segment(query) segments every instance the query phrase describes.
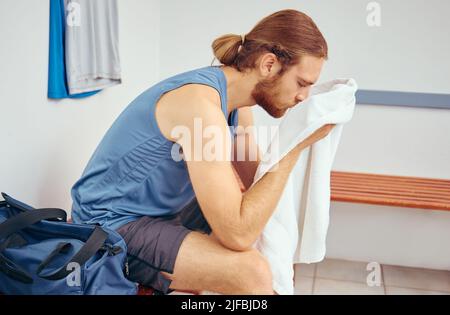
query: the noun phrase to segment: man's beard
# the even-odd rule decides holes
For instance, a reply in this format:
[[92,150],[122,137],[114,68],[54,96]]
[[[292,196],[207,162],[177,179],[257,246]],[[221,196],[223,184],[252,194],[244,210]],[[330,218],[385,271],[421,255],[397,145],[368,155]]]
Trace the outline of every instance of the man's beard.
[[279,118],[283,116],[287,109],[281,109],[277,107],[277,100],[279,96],[278,86],[279,80],[282,76],[278,75],[273,78],[266,79],[257,83],[251,94],[256,103],[262,107],[268,114],[275,118]]

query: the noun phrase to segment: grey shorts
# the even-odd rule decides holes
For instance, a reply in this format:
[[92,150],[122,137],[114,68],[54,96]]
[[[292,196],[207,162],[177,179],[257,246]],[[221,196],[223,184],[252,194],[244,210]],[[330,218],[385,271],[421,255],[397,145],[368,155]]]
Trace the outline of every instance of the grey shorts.
[[188,233],[195,231],[203,233],[210,234],[211,230],[202,213],[196,199],[191,203],[176,215],[155,217],[149,216],[144,216],[135,221],[126,224],[117,230],[122,236],[127,244],[128,250],[127,254],[129,267],[129,279],[143,285],[151,287],[155,290],[155,294],[168,294],[174,290],[169,289],[171,281],[162,275],[161,271],[169,273],[173,273],[176,258],[182,242]]

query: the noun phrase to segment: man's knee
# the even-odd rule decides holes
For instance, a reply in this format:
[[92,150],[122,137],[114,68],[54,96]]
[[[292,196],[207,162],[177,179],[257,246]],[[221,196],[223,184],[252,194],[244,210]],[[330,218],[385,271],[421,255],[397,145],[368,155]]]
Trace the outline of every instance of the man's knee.
[[272,283],[272,275],[270,266],[267,260],[256,250],[250,250],[250,251],[242,253],[239,264],[238,268],[240,271],[239,273],[242,281],[240,282],[243,290],[248,292],[248,294],[273,294]]

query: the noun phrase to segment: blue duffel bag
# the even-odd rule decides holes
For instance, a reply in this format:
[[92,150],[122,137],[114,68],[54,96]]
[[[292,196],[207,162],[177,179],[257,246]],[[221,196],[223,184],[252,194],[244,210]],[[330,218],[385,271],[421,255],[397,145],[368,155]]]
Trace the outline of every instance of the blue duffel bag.
[[115,231],[93,225],[72,224],[66,222],[66,214],[64,210],[55,208],[35,209],[2,193],[4,201],[0,201],[0,293],[7,294],[112,294],[137,294],[137,285],[126,278],[128,266],[126,260],[126,245],[122,237]]

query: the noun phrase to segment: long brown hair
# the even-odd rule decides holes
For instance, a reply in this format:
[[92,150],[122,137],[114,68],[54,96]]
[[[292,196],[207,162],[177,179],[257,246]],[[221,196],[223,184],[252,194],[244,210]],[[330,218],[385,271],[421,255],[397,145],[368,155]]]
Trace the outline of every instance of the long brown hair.
[[289,66],[297,63],[303,55],[310,55],[326,59],[328,58],[328,48],[327,43],[314,21],[308,15],[296,10],[289,9],[276,12],[259,21],[253,29],[243,37],[235,34],[226,34],[214,40],[212,46],[214,56],[224,65],[233,67],[240,71],[255,67],[257,58],[263,53],[270,52],[274,53],[282,65],[280,73],[285,71]]

